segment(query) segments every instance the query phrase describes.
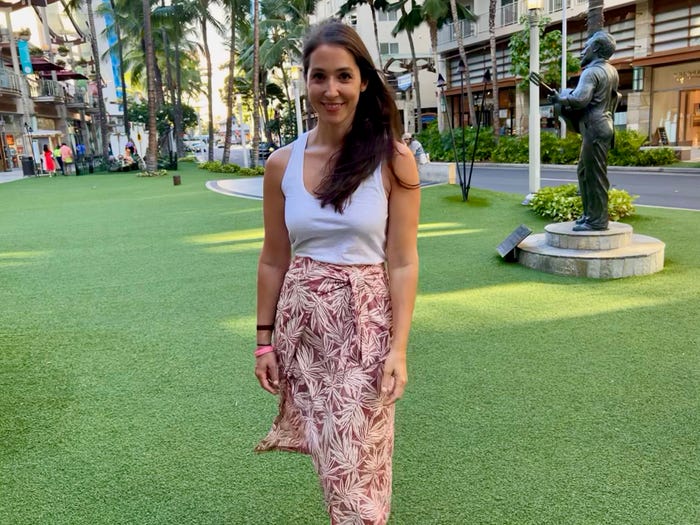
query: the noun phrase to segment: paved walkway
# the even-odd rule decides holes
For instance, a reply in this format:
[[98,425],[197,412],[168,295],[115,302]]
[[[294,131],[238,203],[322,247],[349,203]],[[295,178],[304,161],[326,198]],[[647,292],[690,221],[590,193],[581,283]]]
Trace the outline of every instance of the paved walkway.
[[[252,199],[262,200],[262,183],[263,177],[251,177],[243,179],[227,179],[208,181],[205,186],[211,190],[226,195]],[[422,181],[421,184],[422,187],[440,184],[443,182],[427,181]]]
[[20,168],[15,168],[10,171],[4,172],[0,172],[0,183],[10,182],[24,178],[21,166]]

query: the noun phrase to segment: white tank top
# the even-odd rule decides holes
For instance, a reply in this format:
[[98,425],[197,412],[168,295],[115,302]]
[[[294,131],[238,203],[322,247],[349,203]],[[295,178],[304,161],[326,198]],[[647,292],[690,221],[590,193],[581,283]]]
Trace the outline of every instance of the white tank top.
[[308,192],[304,185],[303,178],[304,153],[308,136],[308,132],[298,138],[292,145],[292,151],[282,181],[282,190],[285,197],[285,220],[294,255],[308,257],[317,261],[343,265],[362,264],[380,264],[386,260],[386,233],[388,214],[388,201],[382,179],[381,163],[370,176],[364,180],[352,195],[342,214],[336,212],[332,204],[321,207],[320,200]]

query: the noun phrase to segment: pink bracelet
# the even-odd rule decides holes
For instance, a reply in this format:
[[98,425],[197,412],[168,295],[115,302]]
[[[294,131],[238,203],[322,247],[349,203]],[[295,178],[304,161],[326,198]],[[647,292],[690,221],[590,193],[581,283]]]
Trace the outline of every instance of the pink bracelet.
[[254,355],[256,358],[268,353],[273,352],[274,352],[274,346],[270,345],[259,346],[254,352]]

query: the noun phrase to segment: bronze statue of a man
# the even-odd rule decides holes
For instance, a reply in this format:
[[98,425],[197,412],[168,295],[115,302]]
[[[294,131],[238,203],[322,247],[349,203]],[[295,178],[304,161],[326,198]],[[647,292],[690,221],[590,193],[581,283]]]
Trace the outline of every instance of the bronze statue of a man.
[[614,145],[614,135],[613,116],[621,95],[617,92],[619,81],[618,72],[608,61],[617,47],[614,38],[604,31],[598,31],[589,38],[581,54],[581,64],[583,71],[574,91],[564,90],[559,94],[555,93],[548,97],[566,119],[571,121],[573,129],[580,132],[583,137],[577,172],[583,207],[583,215],[576,222],[573,231],[608,230],[608,192],[610,184],[607,175],[607,157],[609,149]]

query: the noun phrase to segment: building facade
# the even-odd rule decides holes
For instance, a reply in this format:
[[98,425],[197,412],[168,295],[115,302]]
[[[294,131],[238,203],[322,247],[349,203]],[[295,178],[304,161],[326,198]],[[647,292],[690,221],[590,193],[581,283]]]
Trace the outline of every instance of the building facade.
[[[31,157],[37,173],[42,170],[41,150],[45,144],[52,148],[64,142],[72,147],[78,159],[101,156],[100,130],[96,123],[98,112],[95,71],[86,19],[82,11],[67,13],[62,3],[55,0],[11,0],[0,2],[0,143],[0,169],[6,170],[18,167]],[[114,100],[115,90],[110,59],[102,58],[102,80],[106,96]],[[107,115],[112,135],[121,123],[120,117]],[[101,56],[106,49],[102,39],[98,37]],[[99,36],[104,26],[103,17],[95,17],[102,25],[97,32]],[[95,0],[94,7],[102,2]]]
[[[376,67],[382,69],[387,79],[397,93],[396,101],[406,131],[415,132],[428,122],[437,118],[436,73],[434,57],[427,25],[423,25],[412,33],[413,48],[415,53],[419,78],[419,90],[415,89],[413,78],[411,44],[405,31],[393,36],[392,31],[396,26],[399,13],[378,11],[376,15],[377,23],[377,38],[375,38],[374,25],[371,11],[369,5],[363,4],[354,9],[352,13],[345,17],[344,21],[355,28],[372,56]],[[336,16],[344,0],[320,0],[316,6],[315,14],[312,18],[312,24]],[[417,112],[418,97],[420,97],[420,119]]]
[[[690,0],[606,0],[604,4],[605,29],[617,39],[617,49],[611,60],[620,73],[620,88],[623,98],[615,116],[615,124],[618,129],[636,130],[648,136],[653,144],[667,144],[695,156],[699,156],[700,128],[700,1]],[[528,5],[526,1],[499,0],[496,19],[497,61],[500,117],[503,131],[507,133],[526,133],[529,107],[526,93],[522,93],[517,86],[520,79],[513,76],[508,41],[512,34],[523,29],[522,17],[528,14]],[[477,23],[461,22],[469,62],[470,82],[475,93],[475,106],[485,95],[486,109],[481,117],[487,125],[491,123],[490,85],[483,84],[484,71],[491,67],[488,26],[488,0],[473,0],[469,8],[478,16]],[[438,50],[448,85],[446,91],[450,112],[457,126],[467,118],[459,112],[462,89],[458,67],[460,63],[454,25],[450,24],[440,30]],[[588,0],[568,0],[566,7],[566,28],[570,43],[569,52],[577,57],[587,40],[586,16],[588,9]],[[563,10],[562,0],[544,0],[540,15],[549,18],[548,30],[562,29]],[[539,106],[543,128],[552,125],[552,109],[546,100],[546,93],[542,91]]]

